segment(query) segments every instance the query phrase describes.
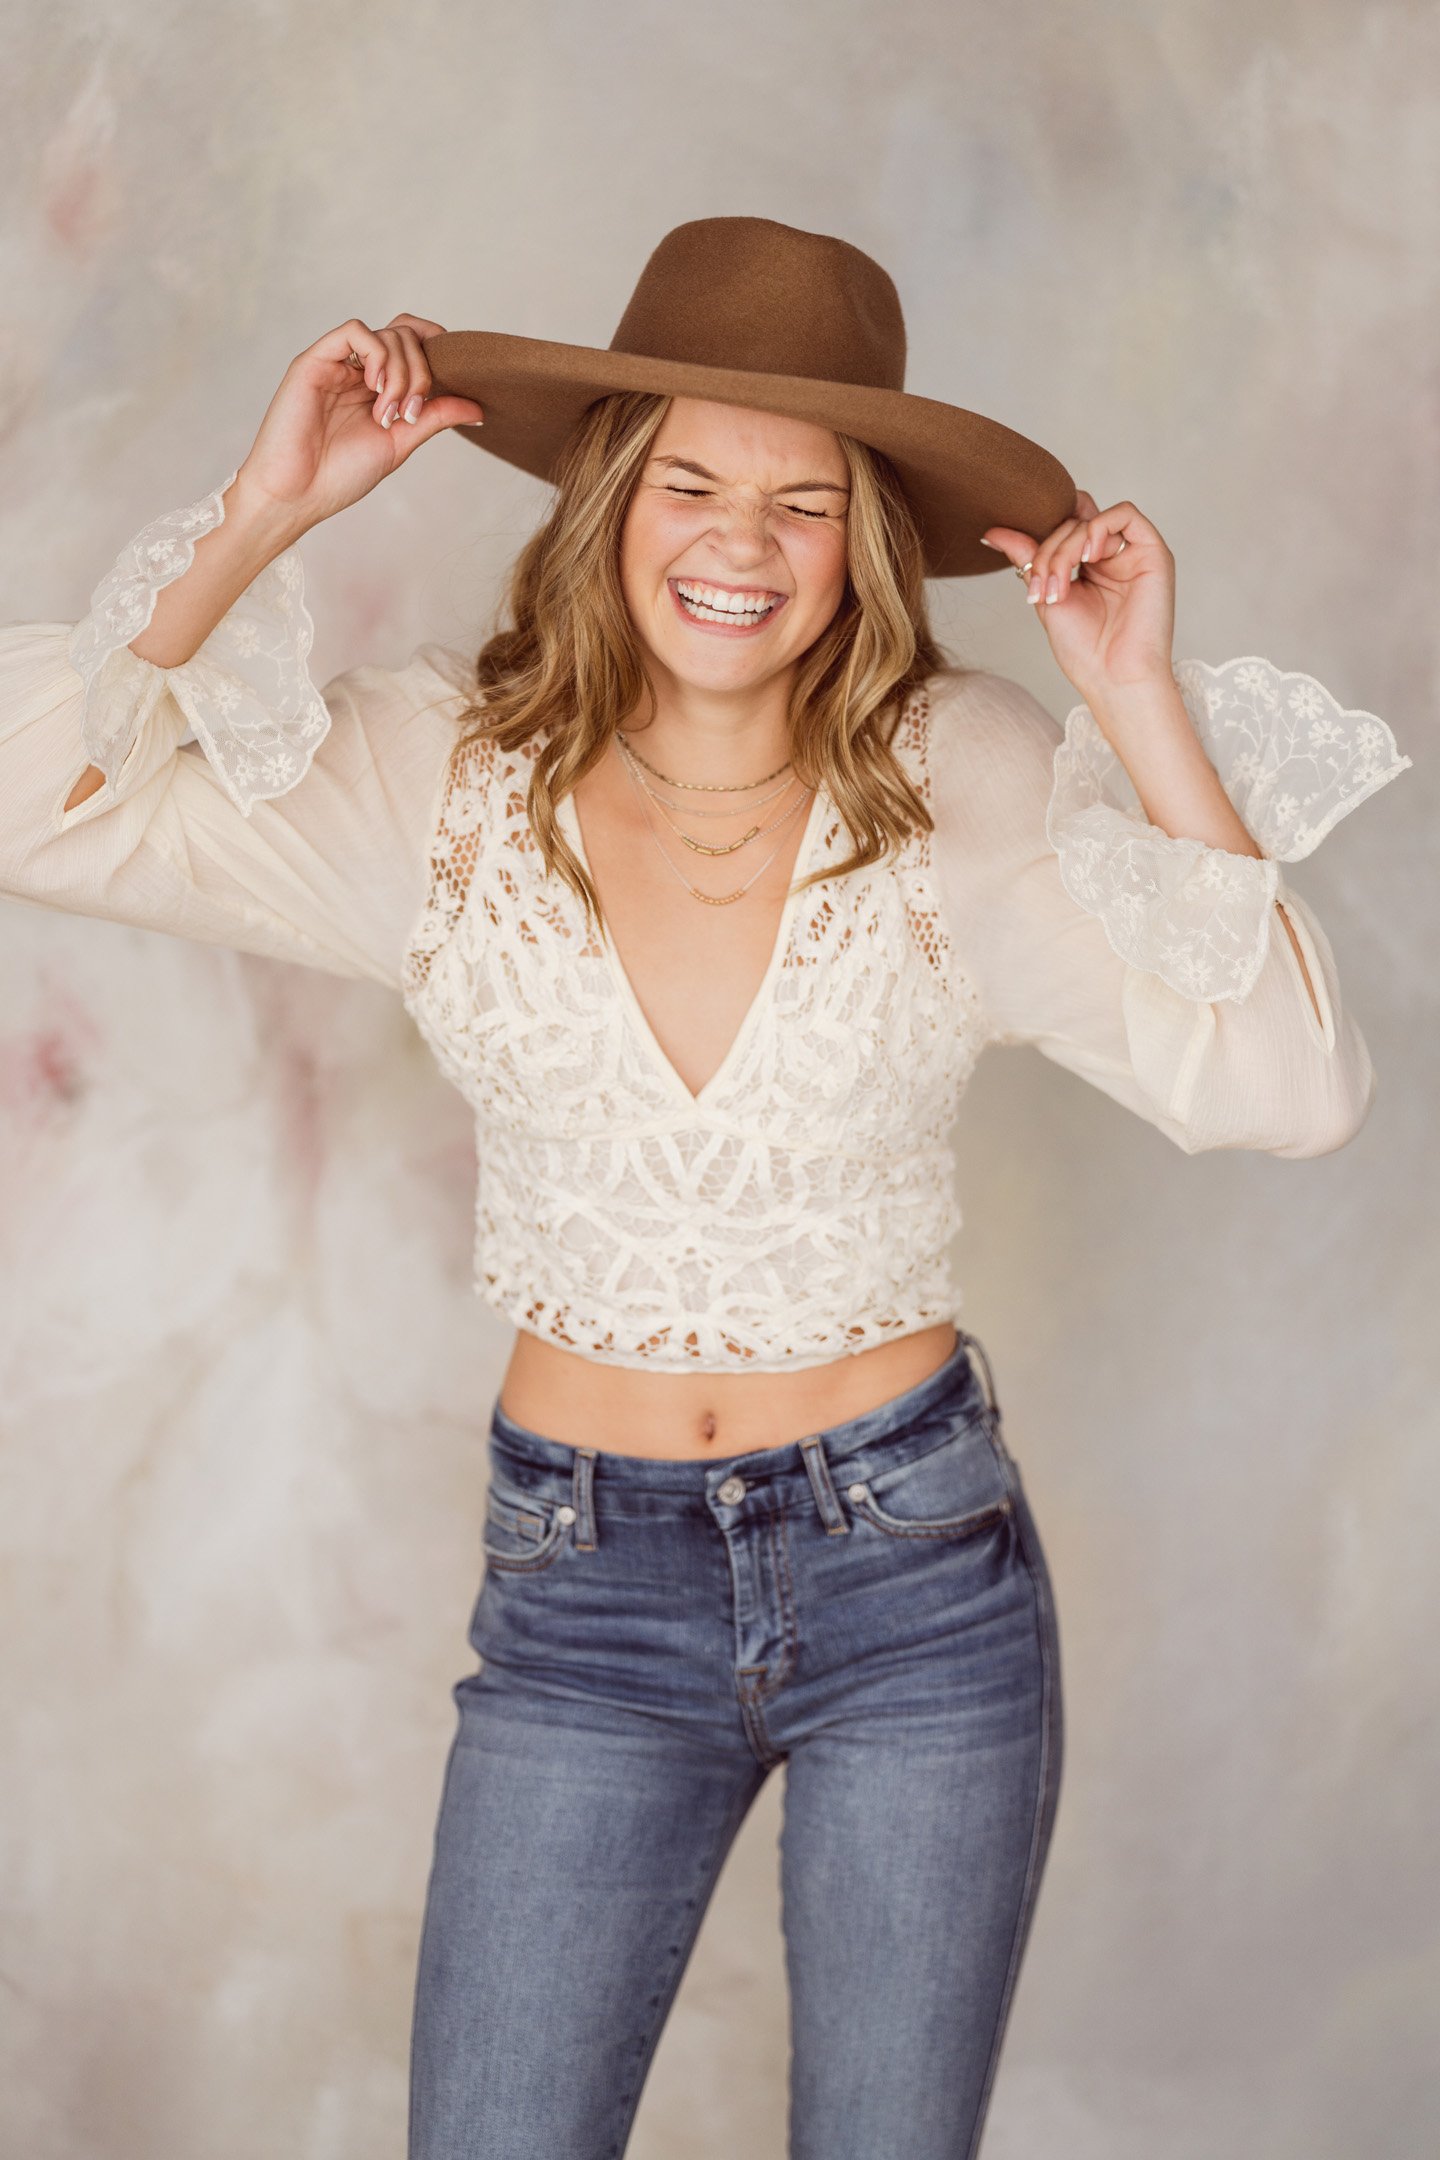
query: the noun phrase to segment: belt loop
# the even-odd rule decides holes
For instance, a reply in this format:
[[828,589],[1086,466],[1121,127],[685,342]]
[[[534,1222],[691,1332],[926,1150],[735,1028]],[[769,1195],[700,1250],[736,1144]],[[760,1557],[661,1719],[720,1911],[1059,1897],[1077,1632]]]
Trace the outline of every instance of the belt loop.
[[828,1534],[848,1534],[850,1525],[839,1503],[830,1474],[821,1436],[817,1434],[807,1437],[800,1442],[802,1454],[820,1515]]
[[575,1543],[578,1550],[591,1551],[597,1549],[597,1529],[593,1503],[593,1480],[597,1451],[587,1447],[577,1447],[574,1452],[572,1475],[572,1499],[575,1512]]
[[998,1424],[1001,1415],[989,1358],[979,1338],[962,1329],[957,1328],[958,1335],[968,1351],[978,1352],[983,1371],[985,1392],[990,1416],[993,1422]]

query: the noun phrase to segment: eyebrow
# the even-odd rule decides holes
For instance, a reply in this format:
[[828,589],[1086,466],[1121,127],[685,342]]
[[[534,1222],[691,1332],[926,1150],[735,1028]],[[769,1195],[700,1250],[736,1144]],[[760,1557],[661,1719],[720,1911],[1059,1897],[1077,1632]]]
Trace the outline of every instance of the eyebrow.
[[[678,469],[722,485],[717,476],[695,461],[675,455],[654,458],[650,462],[666,469]],[[812,479],[790,484],[774,491],[779,494],[823,491],[849,496],[849,489],[835,483]]]

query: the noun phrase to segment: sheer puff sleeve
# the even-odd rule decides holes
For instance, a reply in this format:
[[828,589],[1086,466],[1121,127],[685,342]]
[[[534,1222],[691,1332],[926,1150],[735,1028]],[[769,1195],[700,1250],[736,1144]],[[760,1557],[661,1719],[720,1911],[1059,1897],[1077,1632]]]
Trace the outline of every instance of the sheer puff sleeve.
[[[0,890],[22,903],[115,920],[398,986],[408,936],[425,902],[430,825],[466,699],[466,660],[443,644],[420,645],[400,670],[358,666],[317,690],[307,666],[312,636],[298,552],[290,548],[258,575],[187,663],[165,669],[137,657],[128,644],[150,620],[158,591],[188,568],[199,536],[222,520],[225,483],[197,504],[154,520],[125,547],[81,622],[0,627]],[[106,774],[105,784],[68,812],[63,804],[90,764]]]
[[[996,1043],[1029,1043],[1149,1121],[1186,1152],[1233,1146],[1301,1158],[1339,1149],[1360,1130],[1375,1094],[1375,1074],[1359,1026],[1343,1007],[1333,952],[1314,912],[1287,886],[1279,863],[1309,854],[1338,819],[1410,764],[1374,715],[1344,711],[1312,680],[1249,657],[1216,669],[1188,661],[1174,671],[1189,714],[1232,802],[1266,855],[1252,858],[1169,835],[1145,821],[1129,779],[1085,706],[1072,710],[1064,730],[1023,686],[987,670],[945,672],[932,687],[931,749],[936,870],[952,935]],[[1319,1006],[1318,1019],[1292,945],[1276,915],[1277,900],[1294,927]]]

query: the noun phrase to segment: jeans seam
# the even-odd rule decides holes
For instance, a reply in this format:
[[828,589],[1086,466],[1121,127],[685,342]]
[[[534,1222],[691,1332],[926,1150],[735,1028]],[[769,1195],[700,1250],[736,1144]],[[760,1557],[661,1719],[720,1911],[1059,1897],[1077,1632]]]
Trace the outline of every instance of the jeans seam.
[[797,1607],[794,1595],[786,1511],[778,1504],[771,1513],[769,1526],[781,1609],[782,1631],[781,1653],[773,1673],[761,1686],[761,1700],[770,1697],[786,1682],[794,1671],[798,1649]]
[[[739,1690],[738,1700],[746,1739],[757,1762],[764,1768],[770,1768],[783,1758],[783,1751],[776,1747],[766,1727],[757,1682],[757,1691],[749,1694]],[[739,1677],[763,1673],[764,1667],[741,1667]]]
[[1052,1751],[1051,1728],[1055,1682],[1048,1626],[1050,1598],[1040,1574],[1031,1559],[1017,1512],[1014,1518],[1024,1565],[1032,1585],[1042,1681],[1039,1749],[1030,1847],[1013,1930],[1009,1960],[995,2019],[991,2049],[978,2098],[974,2128],[964,2160],[975,2159],[988,2108],[1018,1977],[1022,1950],[1038,1888],[1042,1833],[1047,1809],[1049,1769]]

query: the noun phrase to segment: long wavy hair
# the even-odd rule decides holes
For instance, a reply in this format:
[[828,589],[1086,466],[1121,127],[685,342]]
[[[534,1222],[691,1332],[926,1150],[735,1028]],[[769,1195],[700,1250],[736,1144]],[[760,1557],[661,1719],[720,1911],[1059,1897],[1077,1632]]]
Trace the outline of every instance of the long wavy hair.
[[[604,923],[598,892],[558,825],[556,809],[631,717],[654,703],[620,580],[620,542],[626,511],[671,399],[662,393],[626,392],[605,395],[586,409],[557,463],[553,505],[512,563],[497,618],[510,621],[486,640],[476,659],[477,698],[459,717],[463,742],[486,736],[509,752],[540,736],[528,786],[527,814],[545,865],[573,887],[595,927]],[[849,832],[854,852],[839,865],[809,873],[792,890],[871,864],[933,820],[890,745],[905,699],[930,673],[952,664],[930,632],[920,534],[892,462],[866,444],[838,435],[849,469],[846,585],[835,615],[796,667],[788,715],[791,760],[806,786],[823,786]]]

